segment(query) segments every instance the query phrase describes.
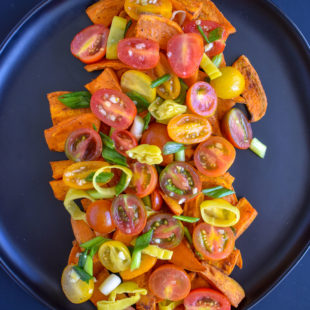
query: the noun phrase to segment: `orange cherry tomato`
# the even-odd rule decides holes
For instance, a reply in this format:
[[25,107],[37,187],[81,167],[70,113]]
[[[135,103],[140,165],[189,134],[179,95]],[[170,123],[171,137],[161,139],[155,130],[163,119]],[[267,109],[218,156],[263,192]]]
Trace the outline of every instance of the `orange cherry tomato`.
[[152,209],[155,211],[159,211],[161,209],[163,202],[162,196],[160,194],[158,190],[159,189],[155,189],[151,194],[151,199]]
[[212,129],[210,124],[208,120],[202,116],[190,114],[183,114],[175,117],[170,120],[167,127],[169,137],[174,141],[179,143],[190,144],[194,144],[202,142],[206,140],[210,137]]

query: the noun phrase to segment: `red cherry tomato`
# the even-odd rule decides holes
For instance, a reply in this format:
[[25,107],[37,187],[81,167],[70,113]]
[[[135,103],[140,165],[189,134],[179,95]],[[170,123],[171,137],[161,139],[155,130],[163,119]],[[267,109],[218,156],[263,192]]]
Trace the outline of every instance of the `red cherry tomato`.
[[216,310],[231,310],[231,305],[229,301],[226,296],[219,292],[213,289],[207,288],[198,288],[191,291],[188,296],[184,300],[184,305],[186,310],[197,310],[201,309]]
[[155,211],[159,211],[161,209],[163,201],[163,199],[158,190],[159,189],[155,189],[151,194],[151,199],[152,209]]
[[234,161],[236,156],[236,152],[233,146],[225,139],[221,137],[213,136],[207,140],[199,145],[195,151],[194,156],[194,161],[195,165],[200,172],[205,175],[211,177],[217,177],[222,175],[230,168]]
[[142,232],[145,226],[147,218],[146,210],[144,205],[141,199],[134,195],[128,194],[123,194],[115,198],[112,203],[112,216],[115,224],[118,229],[125,234],[130,235],[137,235]]
[[125,130],[114,130],[111,136],[112,140],[114,141],[116,150],[121,154],[124,156],[128,157],[127,153],[125,152],[137,146],[138,144],[136,139],[129,131]]
[[224,135],[236,148],[241,149],[249,149],[253,136],[251,125],[244,113],[240,109],[234,108],[225,114],[221,124],[222,131]]
[[[215,41],[209,44],[205,42],[206,43],[205,50],[206,54],[210,57],[212,57],[221,53],[224,51],[226,44],[225,42],[227,38],[227,33],[223,27],[219,24],[215,22],[211,21],[202,20],[200,23],[200,26],[208,38],[210,38],[210,32],[218,28],[219,28],[219,32],[220,38]],[[196,21],[191,21],[184,26],[184,32],[187,33],[199,33],[199,31],[197,27]]]
[[189,277],[186,272],[182,269],[172,264],[167,264],[159,267],[150,275],[148,283],[149,288],[153,294],[161,299],[176,301],[184,299],[190,291],[191,285]]
[[205,82],[201,81],[196,83],[191,86],[187,93],[186,102],[189,109],[195,114],[206,117],[212,116],[215,112],[217,107],[217,96],[212,86]]
[[100,89],[93,94],[91,98],[90,105],[92,111],[101,121],[114,128],[119,129],[127,129],[132,123],[137,113],[137,110],[135,105],[128,96],[119,91],[111,89]]
[[143,70],[151,69],[155,67],[159,61],[159,44],[156,42],[151,40],[140,38],[127,38],[122,40],[118,44],[118,58],[124,63],[136,69]]
[[71,43],[71,53],[80,60],[85,63],[93,63],[98,61],[103,58],[106,52],[107,39],[109,33],[109,29],[102,25],[93,25],[84,29],[76,35]]
[[228,227],[217,227],[210,225],[206,223],[199,223],[195,228],[193,234],[193,241],[195,249],[206,259],[215,260],[220,260],[225,258],[229,256],[233,250],[235,245],[235,239],[233,231]]
[[97,159],[101,155],[102,149],[102,141],[99,135],[95,130],[88,128],[81,128],[72,132],[68,137],[65,144],[65,153],[68,159],[72,160],[76,162],[85,161],[91,161]]
[[111,202],[108,200],[97,200],[89,205],[86,212],[86,218],[89,225],[89,226],[97,232],[102,233],[109,233],[115,230],[115,225],[112,218],[111,213]]
[[204,51],[203,39],[202,39],[201,35],[194,33],[188,33],[186,34],[179,34],[175,35],[168,41],[167,48],[167,56],[170,64],[172,68],[176,75],[182,78],[187,78],[194,75],[199,68],[199,67]]

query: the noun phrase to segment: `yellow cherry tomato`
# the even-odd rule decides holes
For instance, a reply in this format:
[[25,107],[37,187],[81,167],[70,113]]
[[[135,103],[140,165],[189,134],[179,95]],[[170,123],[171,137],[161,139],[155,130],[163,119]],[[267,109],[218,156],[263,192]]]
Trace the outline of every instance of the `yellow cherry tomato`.
[[85,302],[90,299],[93,293],[94,289],[94,280],[90,279],[87,284],[87,282],[83,281],[73,268],[73,265],[67,265],[62,274],[61,280],[61,284],[63,292],[70,302],[77,304]]
[[130,267],[131,261],[131,256],[129,251],[125,244],[121,242],[112,240],[104,243],[100,246],[98,253],[98,256],[100,261],[105,268],[114,273],[115,273],[126,270]]
[[223,74],[219,77],[215,79],[210,82],[211,86],[215,89],[217,96],[222,99],[232,99],[237,97],[241,94],[243,93],[245,86],[245,80],[242,74],[236,68],[232,67],[224,67],[219,69],[221,72]]
[[156,164],[160,164],[163,160],[161,150],[158,146],[154,145],[145,144],[141,144],[141,145],[129,150],[126,152],[129,157],[137,160],[141,163],[145,163],[151,165]]

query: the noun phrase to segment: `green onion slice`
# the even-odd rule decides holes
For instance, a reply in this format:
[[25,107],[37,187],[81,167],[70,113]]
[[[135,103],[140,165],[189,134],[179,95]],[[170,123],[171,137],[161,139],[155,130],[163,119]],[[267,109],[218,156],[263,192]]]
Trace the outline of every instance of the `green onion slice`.
[[159,86],[167,81],[171,78],[171,75],[170,74],[166,74],[153,81],[152,82],[150,86],[152,87],[150,88],[155,88]]
[[173,216],[173,218],[178,219],[178,220],[190,223],[195,223],[199,221],[200,219],[200,218],[185,216],[180,215],[177,215]]
[[150,104],[143,96],[138,93],[134,91],[130,91],[132,92],[127,92],[127,96],[133,101],[137,104],[136,105],[138,112],[139,113],[145,110],[147,110]]
[[163,155],[167,155],[176,153],[180,151],[185,150],[185,146],[183,144],[174,142],[168,142],[164,145],[163,150]]
[[74,271],[78,274],[82,281],[89,283],[88,282],[94,277],[92,276],[85,271],[85,270],[78,266],[73,266]]
[[143,121],[144,119],[144,124],[143,131],[144,131],[148,129],[151,118],[151,114],[149,111],[144,118]]
[[192,237],[187,227],[185,226],[183,226],[184,232],[184,234],[188,241],[191,245],[193,244]]
[[91,248],[99,246],[105,242],[110,240],[110,239],[102,237],[103,236],[98,236],[88,241],[81,244],[80,245],[81,248],[87,249],[91,249]]
[[264,158],[267,150],[267,146],[260,141],[256,138],[253,138],[250,145],[250,150],[252,151],[261,158]]
[[115,145],[113,140],[110,138],[112,137],[110,137],[105,134],[101,132],[99,132],[103,145],[111,149],[115,149]]
[[186,83],[180,78],[179,79],[181,87],[180,93],[178,97],[174,100],[175,102],[180,104],[184,104],[186,99],[186,93],[188,89],[188,87]]
[[110,163],[124,166],[128,166],[127,163],[126,157],[117,152],[116,150],[103,146],[102,151],[102,156],[106,161]]
[[216,198],[221,198],[235,193],[235,192],[229,189],[225,188],[221,186],[218,186],[216,187],[205,189],[202,190],[203,194],[207,196],[215,199]]

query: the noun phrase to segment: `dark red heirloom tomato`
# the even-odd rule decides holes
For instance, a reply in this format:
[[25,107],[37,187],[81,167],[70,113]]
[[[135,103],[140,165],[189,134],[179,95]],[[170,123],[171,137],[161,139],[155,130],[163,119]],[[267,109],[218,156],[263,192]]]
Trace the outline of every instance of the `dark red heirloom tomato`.
[[222,120],[221,125],[222,131],[224,135],[236,148],[241,149],[249,149],[253,136],[251,125],[244,113],[240,109],[234,108],[227,112]]
[[161,195],[160,194],[158,189],[155,189],[151,194],[151,199],[152,209],[155,211],[159,211],[161,208],[163,203],[163,199]]
[[144,205],[141,199],[134,195],[128,194],[123,194],[115,198],[112,203],[112,217],[115,224],[118,229],[125,234],[130,235],[137,235],[142,232],[145,226],[147,218],[146,210]]
[[213,289],[207,288],[198,288],[191,291],[188,296],[184,300],[184,305],[186,310],[198,310],[202,309],[215,310],[231,310],[231,305],[229,301],[226,296],[219,292]]
[[167,48],[167,56],[170,64],[172,68],[176,75],[182,78],[187,78],[193,76],[198,69],[204,52],[204,48],[203,41],[201,35],[194,33],[188,33],[184,34],[179,34],[175,35],[168,41]]
[[191,86],[187,93],[186,100],[187,105],[190,111],[201,116],[207,117],[211,116],[215,113],[217,106],[217,96],[213,87],[209,84],[200,80]]
[[65,144],[65,153],[68,159],[72,160],[76,162],[85,161],[91,161],[97,159],[101,155],[102,149],[102,141],[99,135],[95,130],[88,128],[81,128],[72,132],[68,137]]
[[127,38],[119,41],[117,51],[118,49],[118,58],[124,63],[136,69],[143,70],[151,69],[155,67],[159,61],[159,46],[158,42],[146,39],[140,38]]
[[137,146],[138,144],[136,139],[129,131],[125,130],[114,130],[111,136],[112,140],[114,141],[116,150],[121,154],[124,156],[128,157],[127,153],[125,152]]
[[90,105],[92,112],[103,122],[112,127],[116,129],[127,129],[132,123],[137,113],[137,110],[135,105],[128,96],[117,90],[109,89],[100,89],[93,94],[91,98]]
[[[210,32],[216,30],[214,29],[219,29],[216,31],[219,36],[219,38],[213,42],[209,43],[209,44],[205,42],[206,43],[205,50],[206,54],[210,57],[212,57],[221,53],[224,51],[226,44],[225,42],[227,38],[227,33],[224,28],[224,27],[217,23],[212,21],[201,20],[200,22],[200,26],[207,37],[211,39]],[[197,27],[197,21],[191,21],[184,26],[184,32],[187,33],[199,33],[199,31]]]
[[76,35],[71,43],[71,51],[73,55],[85,63],[93,63],[98,61],[103,58],[106,52],[107,39],[109,33],[109,29],[102,25],[93,25],[84,29]]

